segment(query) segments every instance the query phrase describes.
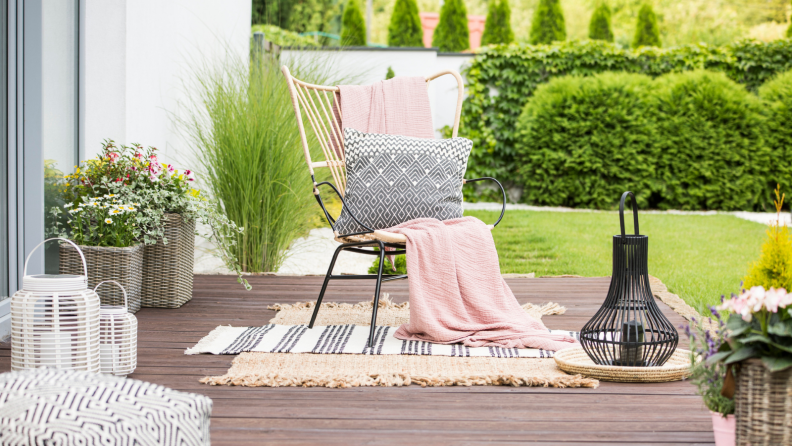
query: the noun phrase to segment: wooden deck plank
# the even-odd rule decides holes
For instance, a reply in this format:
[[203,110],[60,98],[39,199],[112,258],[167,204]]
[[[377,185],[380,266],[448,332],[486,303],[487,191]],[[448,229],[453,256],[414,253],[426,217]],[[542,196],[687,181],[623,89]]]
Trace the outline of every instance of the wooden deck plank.
[[[690,383],[624,384],[602,382],[598,389],[568,389],[490,386],[423,388],[419,387],[331,389],[325,388],[260,388],[209,386],[197,382],[203,376],[225,374],[234,356],[184,355],[184,349],[190,347],[218,325],[265,325],[276,313],[266,308],[272,304],[314,301],[323,277],[270,276],[266,275],[247,277],[254,289],[246,292],[231,276],[196,275],[192,300],[179,309],[141,309],[137,314],[139,322],[138,368],[130,377],[164,385],[174,389],[205,394],[213,399],[212,440],[214,445],[275,444],[450,444],[523,443],[570,446],[587,444],[710,445],[714,442],[709,414]],[[506,279],[520,303],[556,302],[568,308],[565,315],[544,316],[543,320],[550,328],[579,330],[602,304],[609,285],[609,278],[510,278]],[[347,281],[332,283],[324,300],[353,303],[372,299],[373,285],[366,281]],[[396,302],[408,301],[407,281],[384,284],[383,289]],[[10,370],[9,346],[0,344],[0,371]],[[676,327],[685,321],[661,302],[659,306]],[[680,346],[689,345],[683,335]]]

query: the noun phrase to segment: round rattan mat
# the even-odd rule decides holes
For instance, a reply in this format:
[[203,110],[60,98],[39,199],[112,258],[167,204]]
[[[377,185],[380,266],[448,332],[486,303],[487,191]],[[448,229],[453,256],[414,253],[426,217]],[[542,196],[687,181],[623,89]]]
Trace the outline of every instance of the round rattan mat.
[[581,347],[574,347],[557,352],[554,356],[557,366],[563,371],[570,374],[578,374],[603,381],[622,382],[665,382],[682,380],[690,375],[690,351],[681,349],[677,349],[663,366],[657,367],[627,367],[598,365],[593,362]]

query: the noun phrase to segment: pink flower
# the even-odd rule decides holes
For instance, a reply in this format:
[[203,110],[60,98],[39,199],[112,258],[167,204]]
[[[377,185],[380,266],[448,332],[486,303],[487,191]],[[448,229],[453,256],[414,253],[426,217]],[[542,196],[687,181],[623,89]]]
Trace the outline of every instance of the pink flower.
[[155,182],[159,181],[159,179],[158,177],[154,175],[150,175],[150,177],[149,175],[150,181]]
[[107,155],[107,156],[110,160],[111,163],[116,161],[120,158],[120,154],[116,152],[109,152]]
[[152,154],[152,155],[149,156],[150,162],[153,164],[158,162],[158,160],[157,156]]
[[773,313],[777,313],[777,312],[782,300],[787,296],[786,290],[782,288],[778,289],[771,288],[770,290],[766,292],[764,305],[767,310]]
[[184,173],[188,181],[194,181],[195,179],[194,173],[190,170],[185,170]]
[[167,169],[169,173],[170,171],[171,173],[175,171],[175,169],[172,163],[171,165],[169,165]]
[[142,160],[144,157],[143,153],[137,152],[134,155],[134,157],[140,160]]

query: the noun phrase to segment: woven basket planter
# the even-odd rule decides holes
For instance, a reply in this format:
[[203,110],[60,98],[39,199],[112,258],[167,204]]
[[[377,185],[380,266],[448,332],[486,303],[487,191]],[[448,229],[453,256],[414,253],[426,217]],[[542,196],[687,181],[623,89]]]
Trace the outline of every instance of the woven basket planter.
[[155,244],[144,247],[143,276],[143,287],[141,297],[141,303],[143,307],[178,308],[192,298],[195,233],[195,220],[184,219],[180,214],[166,214],[167,218],[163,233],[169,243],[165,244],[160,240]]
[[784,445],[792,444],[792,368],[777,372],[770,372],[759,359],[752,359],[743,362],[738,373],[735,400],[736,432],[736,442],[737,446]]
[[[88,285],[91,289],[102,281],[111,280],[117,281],[127,291],[129,311],[135,314],[141,307],[141,294],[143,259],[143,244],[124,248],[87,246],[79,245],[86,259],[88,272]],[[59,270],[60,274],[82,274],[82,261],[77,251],[71,246],[67,244],[60,244],[60,253]],[[124,296],[122,290],[116,287],[105,287],[97,292],[103,305],[110,305],[119,306],[124,305]]]

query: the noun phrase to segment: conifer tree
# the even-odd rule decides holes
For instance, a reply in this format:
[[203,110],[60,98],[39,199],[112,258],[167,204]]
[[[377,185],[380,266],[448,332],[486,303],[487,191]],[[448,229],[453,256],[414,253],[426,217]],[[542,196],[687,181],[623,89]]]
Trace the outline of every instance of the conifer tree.
[[387,80],[391,79],[395,77],[395,73],[393,70],[391,66],[390,66],[387,68],[385,80]]
[[652,8],[649,4],[644,3],[639,11],[635,34],[632,44],[633,49],[642,46],[652,46],[661,47],[661,43],[656,16]]
[[342,46],[366,46],[366,30],[365,23],[358,0],[347,0],[342,16],[341,43]]
[[511,27],[511,10],[508,0],[490,0],[481,45],[496,44],[507,44],[514,42],[514,34]]
[[416,0],[396,0],[388,29],[388,45],[392,47],[423,47],[423,32]]
[[767,237],[762,246],[760,258],[749,267],[748,273],[744,280],[743,288],[747,289],[754,286],[762,286],[766,289],[772,288],[779,288],[792,289],[792,240],[789,229],[780,216],[785,196],[780,194],[780,185],[775,191],[776,198],[775,203],[778,217],[776,222],[771,224],[767,231]]
[[438,48],[444,52],[460,52],[469,49],[470,45],[469,40],[469,33],[466,7],[463,0],[445,0],[441,9],[439,21],[438,25],[434,32],[432,46]]
[[611,27],[611,11],[607,3],[603,2],[593,12],[589,27],[589,38],[593,40],[601,40],[611,42],[615,41]]
[[565,21],[559,0],[539,0],[533,19],[530,34],[530,44],[548,44],[557,41],[562,41],[566,39]]

